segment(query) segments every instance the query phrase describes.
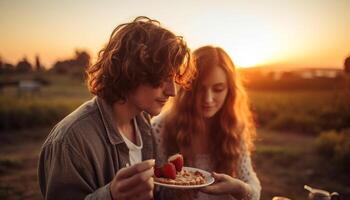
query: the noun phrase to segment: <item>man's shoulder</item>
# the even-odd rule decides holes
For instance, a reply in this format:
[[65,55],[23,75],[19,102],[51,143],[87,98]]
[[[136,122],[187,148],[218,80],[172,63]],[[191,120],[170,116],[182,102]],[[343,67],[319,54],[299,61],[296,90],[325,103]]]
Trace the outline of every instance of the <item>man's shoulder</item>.
[[96,122],[99,115],[98,109],[95,100],[95,98],[84,103],[68,115],[58,123],[55,126],[51,131],[47,139],[44,144],[45,145],[56,142],[63,142],[70,138],[71,137],[76,137],[74,134],[81,128],[85,128],[90,126],[94,124],[90,122]]

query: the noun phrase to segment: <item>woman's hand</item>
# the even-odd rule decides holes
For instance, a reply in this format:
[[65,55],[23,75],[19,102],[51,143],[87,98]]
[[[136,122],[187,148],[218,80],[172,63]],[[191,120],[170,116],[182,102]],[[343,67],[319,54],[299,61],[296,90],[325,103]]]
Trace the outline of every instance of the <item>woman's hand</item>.
[[250,192],[250,188],[249,185],[242,181],[225,174],[221,174],[213,172],[212,175],[215,179],[217,181],[213,184],[202,189],[201,190],[202,192],[210,194],[219,195],[228,194],[238,199],[242,199],[244,197]]

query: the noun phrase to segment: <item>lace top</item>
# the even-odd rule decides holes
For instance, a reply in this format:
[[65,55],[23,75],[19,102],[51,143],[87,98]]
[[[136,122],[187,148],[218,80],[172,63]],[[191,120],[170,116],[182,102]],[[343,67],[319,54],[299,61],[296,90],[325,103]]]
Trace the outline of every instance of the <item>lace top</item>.
[[[238,163],[237,178],[243,181],[248,184],[251,188],[251,194],[248,194],[247,200],[259,200],[260,196],[261,186],[256,174],[252,166],[251,159],[248,151],[244,151],[244,153]],[[164,114],[160,115],[152,119],[152,127],[156,145],[157,151],[157,157],[156,159],[157,163],[165,163],[167,159],[164,143],[162,135],[163,135],[163,120]],[[209,154],[196,154],[194,157],[194,166],[207,171],[212,172],[214,168],[214,164],[211,160]],[[211,195],[199,192],[197,200],[208,200],[206,199],[221,200],[232,199],[232,197],[228,195]]]

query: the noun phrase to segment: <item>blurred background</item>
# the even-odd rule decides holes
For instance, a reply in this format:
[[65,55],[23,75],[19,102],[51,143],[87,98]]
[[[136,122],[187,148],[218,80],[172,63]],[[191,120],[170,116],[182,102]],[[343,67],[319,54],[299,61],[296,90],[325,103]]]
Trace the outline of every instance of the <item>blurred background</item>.
[[56,123],[82,103],[92,97],[85,85],[85,68],[96,60],[98,52],[107,42],[112,31],[118,24],[131,21],[140,14],[159,20],[163,26],[184,37],[191,49],[209,44],[223,47],[230,54],[243,78],[250,97],[258,128],[257,148],[253,155],[254,165],[262,185],[262,200],[270,199],[274,196],[284,196],[294,199],[306,199],[308,193],[303,189],[304,183],[316,188],[339,192],[346,199],[350,199],[350,37],[350,0],[259,0],[175,1],[150,0],[146,1],[117,1],[62,0],[58,1],[36,0],[0,0],[0,199],[41,199],[36,175],[37,159],[41,145],[52,127]]

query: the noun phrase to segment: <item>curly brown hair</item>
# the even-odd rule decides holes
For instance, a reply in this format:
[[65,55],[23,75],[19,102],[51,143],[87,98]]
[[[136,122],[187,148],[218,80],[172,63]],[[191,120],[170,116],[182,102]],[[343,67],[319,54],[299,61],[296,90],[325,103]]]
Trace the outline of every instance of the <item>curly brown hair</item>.
[[128,94],[138,87],[141,84],[149,84],[154,87],[160,86],[162,82],[171,76],[175,75],[175,80],[177,84],[187,87],[190,85],[191,78],[194,73],[194,69],[191,64],[190,50],[189,49],[181,36],[177,36],[168,30],[161,27],[159,22],[143,16],[140,16],[131,22],[122,24],[116,27],[112,33],[108,44],[99,52],[97,62],[93,65],[87,68],[86,72],[88,76],[88,87],[91,93],[97,96],[104,98],[107,102],[112,103],[118,101],[125,101]]

